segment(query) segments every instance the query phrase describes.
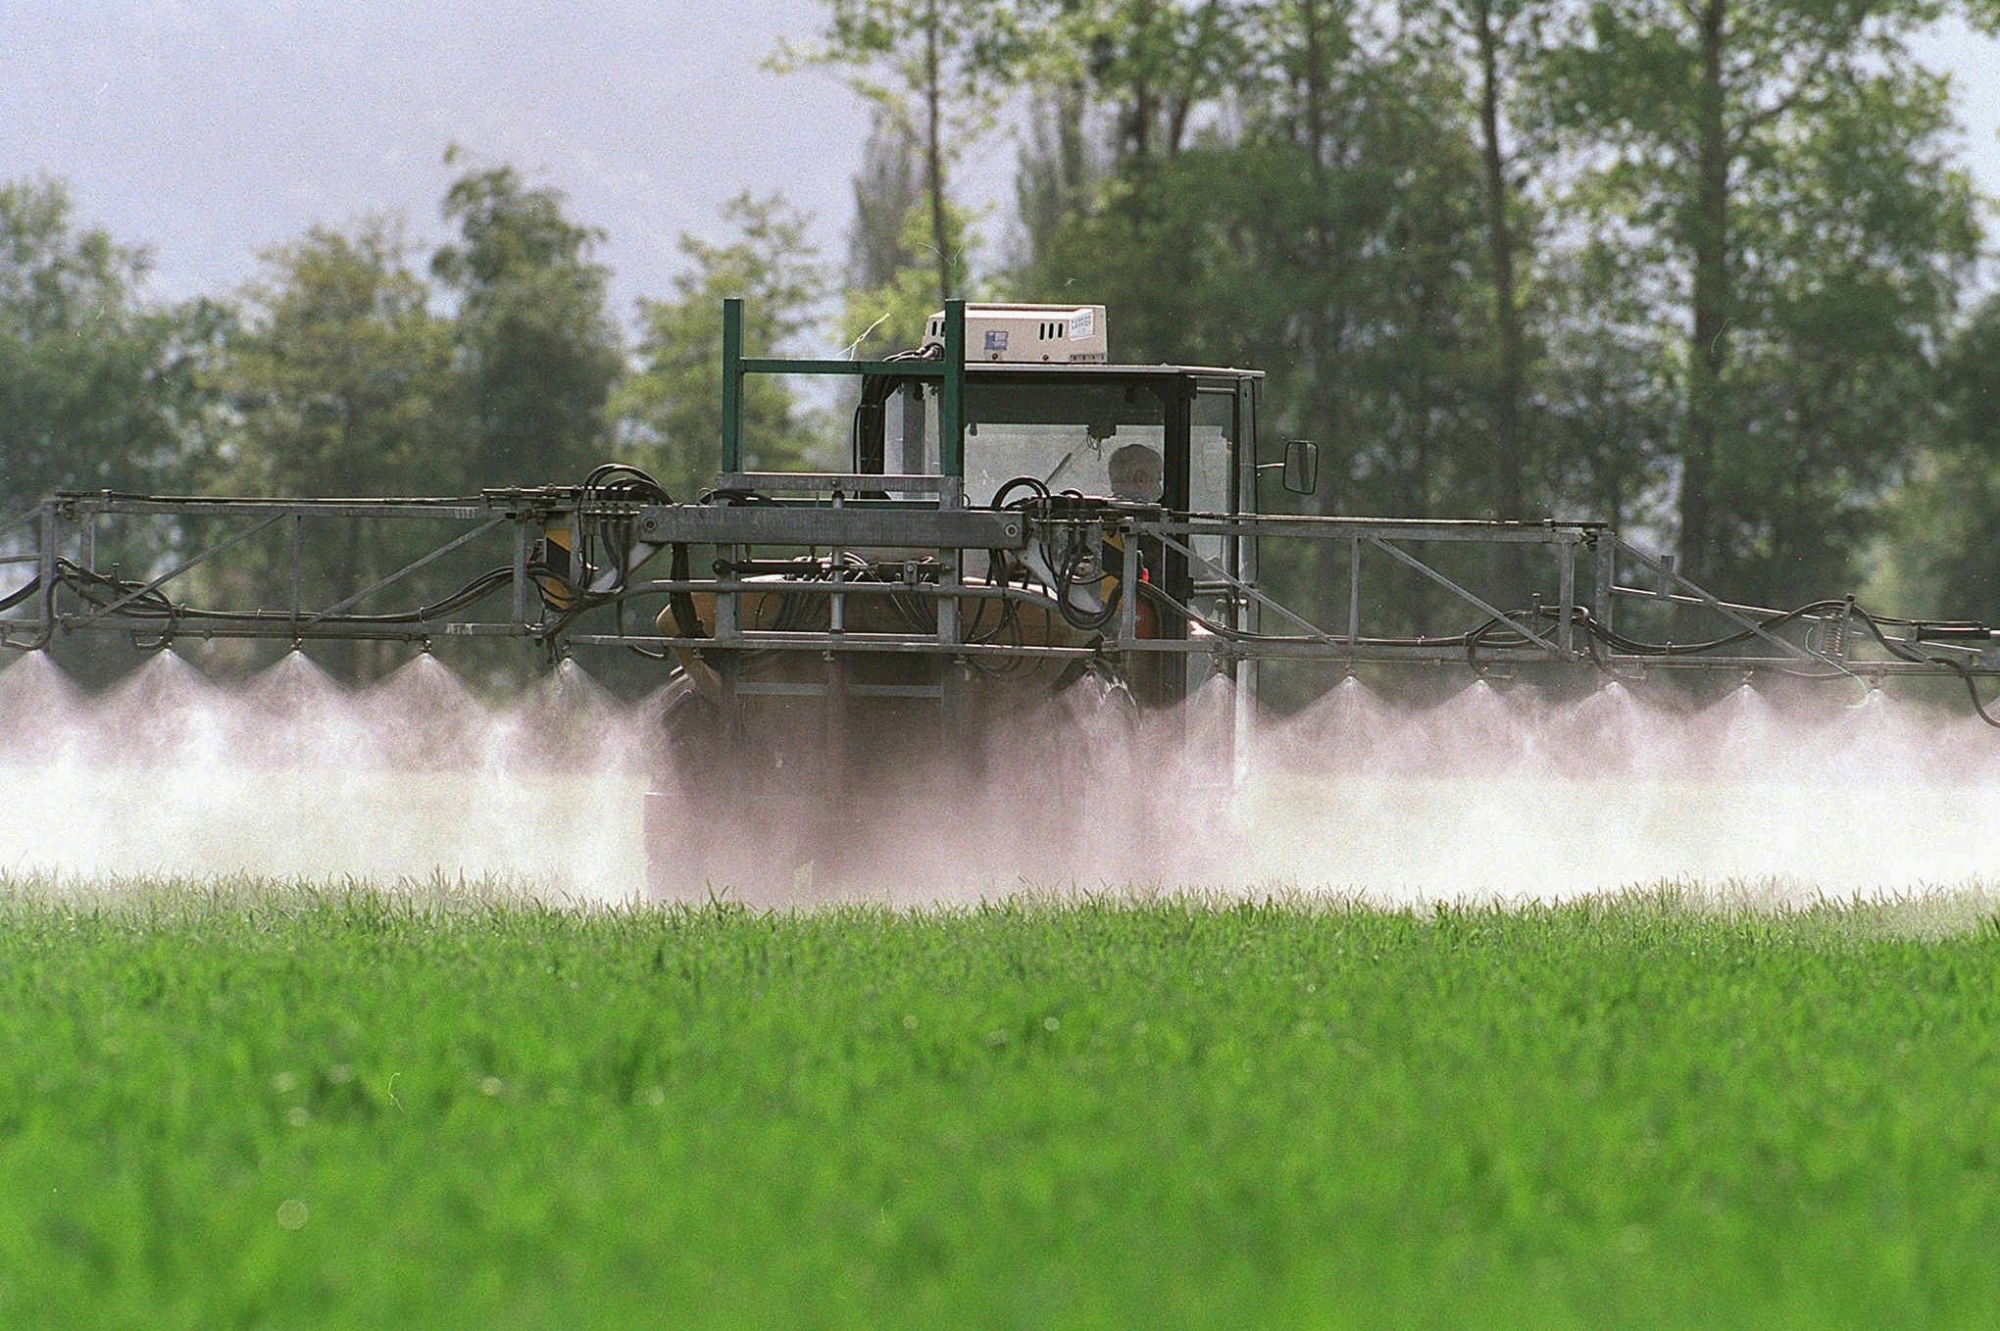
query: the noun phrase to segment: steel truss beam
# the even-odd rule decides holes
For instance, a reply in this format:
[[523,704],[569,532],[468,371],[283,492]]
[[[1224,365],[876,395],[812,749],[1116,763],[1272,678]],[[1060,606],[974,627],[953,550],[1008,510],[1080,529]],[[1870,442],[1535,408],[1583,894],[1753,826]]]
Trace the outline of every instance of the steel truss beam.
[[[1625,675],[1653,669],[1786,670],[1869,678],[1948,673],[1942,664],[1833,655],[1765,626],[1772,613],[1719,599],[1598,522],[1534,523],[1152,513],[1114,508],[1088,517],[962,508],[953,477],[740,474],[731,478],[792,499],[739,507],[584,501],[573,488],[494,490],[475,498],[293,499],[64,494],[0,527],[0,601],[34,586],[0,617],[0,644],[32,650],[63,634],[127,633],[148,647],[185,635],[225,639],[426,641],[434,637],[512,637],[554,648],[693,648],[718,655],[778,649],[844,656],[856,653],[1067,659],[1165,653],[1232,660],[1463,664],[1493,668],[1590,663]],[[1099,643],[1088,647],[1029,647],[962,641],[955,608],[967,601],[1008,600],[1054,608],[1042,591],[960,583],[956,563],[960,550],[1024,548],[1045,529],[1095,527],[1123,541],[1129,585],[1142,542],[1187,560],[1203,591],[1235,598],[1285,625],[1284,633],[1141,639],[1131,597]],[[686,640],[609,627],[600,608],[575,617],[550,613],[533,592],[532,551],[549,527],[581,520],[622,520],[647,543],[714,544],[734,564],[752,555],[892,547],[933,571],[929,578],[755,581],[731,574],[633,582],[603,604],[649,601],[648,614],[668,593],[693,592],[717,597],[716,637]],[[1200,537],[1260,544],[1265,555],[1288,542],[1343,542],[1349,554],[1346,624],[1336,632],[1200,551]],[[454,529],[385,577],[336,593],[322,609],[301,604],[301,551],[334,519],[405,528],[423,522]],[[1748,632],[1770,653],[1670,657],[1578,648],[1575,637],[1588,623],[1606,627],[1614,596],[1663,601],[1712,613],[1733,632]],[[739,599],[775,587],[795,596],[914,598],[939,609],[937,631],[884,634],[829,632],[775,633],[744,629]],[[1557,560],[1558,602],[1532,616],[1501,607],[1438,568],[1420,551],[1430,546],[1548,546]],[[1443,588],[1464,619],[1425,637],[1368,638],[1361,623],[1364,549]],[[180,601],[195,571],[228,565],[227,555],[275,526],[289,532],[289,605],[189,607]],[[492,554],[497,617],[481,603],[430,620],[353,612],[457,552]],[[105,521],[157,526],[164,568],[112,583],[95,566],[98,528]],[[2000,655],[1985,643],[1911,641],[1913,648],[1955,652],[1971,672],[2000,675]],[[1661,579],[1657,592],[1616,583],[1620,557]],[[66,579],[86,575],[115,590],[86,601]],[[225,537],[198,543],[188,533],[216,519],[233,528]],[[1501,630],[1501,641],[1464,642],[1469,625]],[[888,490],[928,498],[872,501],[853,496]],[[1578,588],[1579,550],[1591,552],[1589,588]]]

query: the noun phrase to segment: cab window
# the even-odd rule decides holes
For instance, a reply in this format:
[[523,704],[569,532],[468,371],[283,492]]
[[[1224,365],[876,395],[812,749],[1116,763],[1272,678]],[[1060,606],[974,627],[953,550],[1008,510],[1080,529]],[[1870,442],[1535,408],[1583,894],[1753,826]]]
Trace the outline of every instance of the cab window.
[[[1236,392],[1232,389],[1204,388],[1197,394],[1190,423],[1189,510],[1194,513],[1225,514],[1234,511],[1231,501],[1236,442],[1240,434]],[[1207,535],[1193,538],[1193,547],[1205,558],[1220,562],[1224,553],[1224,537]]]
[[1044,383],[998,383],[986,381],[966,385],[965,485],[968,502],[986,503],[1011,479],[1030,475],[1056,491],[1074,490],[1084,494],[1109,497],[1114,494],[1112,458],[1120,449],[1136,444],[1152,450],[1156,461],[1164,458],[1166,410],[1161,394],[1147,385],[1094,382]]

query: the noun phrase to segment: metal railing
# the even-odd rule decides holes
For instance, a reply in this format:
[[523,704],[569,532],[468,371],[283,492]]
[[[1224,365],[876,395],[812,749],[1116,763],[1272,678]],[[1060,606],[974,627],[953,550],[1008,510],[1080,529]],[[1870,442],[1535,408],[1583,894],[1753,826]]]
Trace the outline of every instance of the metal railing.
[[[1785,667],[1837,676],[1956,672],[1954,667],[1878,651],[1874,660],[1836,627],[1844,609],[1791,616],[1721,599],[1600,524],[1357,519],[1266,515],[1161,515],[1108,509],[1092,519],[1124,554],[1104,571],[1139,586],[1139,551],[1148,545],[1183,560],[1205,596],[1231,598],[1260,629],[1205,625],[1197,610],[1186,634],[1142,635],[1135,595],[1084,645],[966,641],[965,616],[981,602],[1008,601],[1057,609],[1050,588],[964,579],[959,561],[965,551],[1023,548],[1069,517],[903,503],[871,508],[841,503],[839,493],[863,479],[843,474],[732,477],[773,491],[833,497],[766,506],[586,504],[570,489],[495,491],[477,498],[353,499],[160,498],[102,494],[56,495],[0,530],[31,537],[0,561],[0,644],[32,650],[65,635],[125,633],[140,647],[159,647],[179,636],[288,640],[513,637],[561,651],[573,647],[697,648],[703,652],[780,651],[1076,658],[1164,653],[1246,660],[1571,664],[1615,670]],[[541,596],[532,554],[551,525],[610,518],[630,523],[647,543],[714,545],[723,556],[715,573],[630,582],[600,602],[557,612]],[[935,608],[936,625],[902,632],[849,632],[834,614],[825,630],[756,629],[744,619],[741,598],[777,590],[843,607],[853,598],[902,596]],[[1341,623],[1256,580],[1234,574],[1213,547],[1256,544],[1261,568],[1286,544],[1345,546],[1347,586]],[[1501,603],[1431,557],[1435,546],[1460,551],[1524,545],[1548,548],[1555,562],[1556,601],[1530,609]],[[1617,601],[1663,604],[1710,617],[1734,647],[1714,654],[1654,654],[1607,646]],[[360,524],[370,548],[403,548],[392,569],[307,595],[307,557],[330,521]],[[1418,578],[1444,595],[1439,623],[1393,637],[1369,635],[1367,568]],[[1993,634],[1973,626],[1913,626],[1898,640],[1985,674],[1994,672]],[[173,534],[143,544],[172,552],[138,575],[112,577],[96,563],[102,527],[154,524]],[[714,596],[716,624],[708,637],[666,637],[652,630],[651,612],[676,592]],[[477,598],[425,600],[427,579],[478,554],[486,557]],[[819,576],[776,579],[734,573],[756,553],[822,554]],[[862,576],[846,568],[841,551],[900,547],[907,577]],[[634,628],[606,622],[619,605],[646,611]],[[953,487],[936,477],[896,479],[941,496]],[[1652,577],[1653,589],[1619,582],[1620,569]]]

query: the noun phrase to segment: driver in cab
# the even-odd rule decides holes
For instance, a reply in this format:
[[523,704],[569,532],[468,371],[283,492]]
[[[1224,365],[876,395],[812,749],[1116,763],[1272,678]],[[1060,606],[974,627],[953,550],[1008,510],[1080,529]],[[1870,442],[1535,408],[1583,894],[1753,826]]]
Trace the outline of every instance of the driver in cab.
[[1108,481],[1114,498],[1122,501],[1147,504],[1159,504],[1163,489],[1163,462],[1161,453],[1144,444],[1131,442],[1114,450],[1107,460]]

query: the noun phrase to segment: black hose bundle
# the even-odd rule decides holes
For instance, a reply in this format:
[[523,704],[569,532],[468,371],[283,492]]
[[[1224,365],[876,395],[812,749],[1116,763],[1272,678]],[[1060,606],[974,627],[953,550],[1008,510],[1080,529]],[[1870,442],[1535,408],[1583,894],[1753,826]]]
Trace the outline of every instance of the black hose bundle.
[[137,619],[170,623],[196,621],[228,621],[282,624],[306,623],[357,627],[423,624],[461,610],[507,585],[513,576],[510,567],[494,568],[474,578],[436,602],[401,611],[367,614],[348,613],[301,616],[287,610],[222,611],[174,602],[158,589],[139,581],[86,569],[65,558],[56,560],[57,583],[97,610],[108,610],[116,606],[120,614]]
[[[1085,634],[1101,632],[1114,621],[1125,590],[1120,578],[1095,612],[1078,606],[1071,597],[1074,590],[1101,581],[1107,573],[1101,565],[1101,546],[1095,546],[1085,537],[1085,525],[1101,512],[1101,502],[1072,489],[1054,493],[1042,479],[1025,474],[1008,480],[995,493],[989,507],[1033,515],[1041,564],[1048,572],[1049,588],[1060,616],[1072,627]],[[990,568],[1002,572],[996,581],[1011,586],[1016,564],[1004,551],[989,551]]]
[[[1858,606],[1853,606],[1851,612],[1880,644],[1893,655],[1905,661],[1941,666],[1954,671],[1966,686],[1974,711],[1983,722],[1995,728],[2000,728],[2000,719],[1991,714],[1979,695],[1975,679],[1966,663],[1955,657],[1923,654],[1907,643],[1890,638],[1881,628],[1882,622],[1900,622],[1913,628],[1919,642],[1925,625],[1920,622],[1879,620]],[[1946,627],[1962,631],[1969,626],[1954,624]]]
[[[1603,626],[1583,606],[1571,607],[1571,622],[1586,631],[1594,660],[1603,669],[1607,665],[1596,649],[1600,643],[1629,656],[1668,658],[1697,656],[1740,644],[1803,619],[1837,616],[1859,622],[1885,651],[1900,661],[1951,671],[1965,684],[1974,712],[1988,725],[2000,729],[2000,722],[1979,695],[1976,677],[1967,662],[1957,657],[1920,651],[1914,644],[1925,641],[1927,629],[1939,637],[1992,638],[1991,629],[1966,621],[1933,622],[1876,616],[1847,598],[1817,600],[1787,611],[1767,613],[1753,627],[1697,643],[1653,643],[1628,637]],[[1501,648],[1526,646],[1529,639],[1504,626],[1501,619],[1490,619],[1463,637],[1471,659],[1482,645]],[[1801,671],[1773,663],[1770,668],[1813,678],[1834,678],[1853,673],[1844,669],[1833,671]],[[1510,617],[1517,621],[1535,616],[1555,623],[1561,612],[1543,606],[1534,612],[1516,612]],[[1911,639],[1895,639],[1883,630],[1884,623],[1912,629]]]
[[38,574],[23,586],[10,593],[0,597],[0,613],[11,609],[27,600],[39,592],[42,583]]
[[[570,562],[577,575],[561,579],[570,591],[569,601],[551,632],[559,634],[582,613],[606,605],[614,605],[620,634],[624,628],[624,601],[634,560],[637,508],[644,505],[670,505],[675,502],[670,492],[651,475],[634,466],[614,462],[599,465],[588,474],[580,490],[575,544]],[[688,592],[669,592],[668,607],[678,637],[707,637]],[[669,549],[669,578],[682,583],[690,577],[691,560],[687,545],[675,542]],[[652,659],[664,659],[665,654],[633,647],[635,651]],[[590,585],[606,571],[613,575],[602,588]]]

